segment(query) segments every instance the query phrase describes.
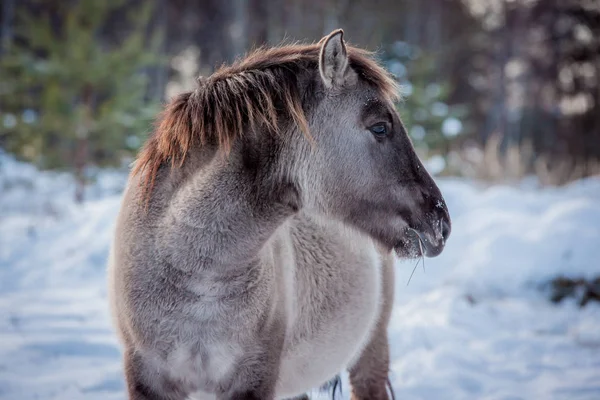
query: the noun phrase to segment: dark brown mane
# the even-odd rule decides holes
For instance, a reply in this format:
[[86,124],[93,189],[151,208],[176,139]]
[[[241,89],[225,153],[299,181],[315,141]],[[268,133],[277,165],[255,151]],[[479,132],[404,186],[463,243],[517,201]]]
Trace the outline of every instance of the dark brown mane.
[[[181,166],[194,143],[204,144],[211,141],[227,151],[236,137],[241,135],[246,129],[258,127],[273,132],[281,131],[280,124],[284,116],[293,121],[305,134],[309,135],[307,124],[303,110],[302,94],[298,92],[298,76],[309,70],[317,70],[320,46],[316,44],[310,44],[258,49],[230,66],[223,66],[208,78],[200,79],[198,87],[194,91],[180,94],[170,102],[160,116],[155,130],[141,151],[136,161],[132,174],[143,174],[142,182],[146,195],[150,194],[160,167],[169,162],[172,167]],[[362,79],[368,82],[384,94],[395,100],[398,95],[398,87],[389,74],[374,61],[372,54],[364,50],[348,46],[347,49],[350,65]]]

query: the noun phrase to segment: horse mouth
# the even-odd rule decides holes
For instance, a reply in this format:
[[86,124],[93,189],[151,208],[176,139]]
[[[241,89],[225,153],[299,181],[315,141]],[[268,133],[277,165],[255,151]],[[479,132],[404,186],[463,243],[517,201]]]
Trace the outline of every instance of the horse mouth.
[[445,222],[439,222],[443,227],[439,235],[426,234],[412,228],[407,228],[404,235],[394,247],[396,254],[399,258],[417,258],[425,256],[428,257],[435,257],[442,253],[445,246],[450,230],[449,224]]
[[420,238],[417,232],[413,229],[407,228],[404,236],[400,240],[394,247],[394,250],[397,256],[402,259],[414,259],[422,257],[424,254],[424,249]]

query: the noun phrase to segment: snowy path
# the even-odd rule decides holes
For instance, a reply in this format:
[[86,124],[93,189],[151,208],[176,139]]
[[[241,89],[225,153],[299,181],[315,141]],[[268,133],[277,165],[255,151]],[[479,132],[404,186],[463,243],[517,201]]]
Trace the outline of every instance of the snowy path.
[[[453,216],[453,233],[445,252],[438,258],[425,260],[425,273],[420,265],[407,288],[406,283],[415,263],[398,263],[396,280],[396,304],[390,329],[392,344],[392,381],[398,399],[600,399],[600,307],[597,302],[581,309],[571,300],[553,306],[538,285],[559,274],[575,277],[600,276],[600,180],[588,180],[560,189],[533,190],[496,187],[484,190],[462,180],[442,180],[440,184]],[[104,265],[112,226],[120,200],[118,195],[101,196],[81,207],[70,206],[71,187],[64,178],[40,174],[32,170],[14,173],[18,164],[4,164],[4,178],[0,172],[0,361],[0,399],[29,400],[124,399],[119,348],[110,326],[106,300]],[[2,188],[2,179],[20,175],[35,177],[35,187]]]

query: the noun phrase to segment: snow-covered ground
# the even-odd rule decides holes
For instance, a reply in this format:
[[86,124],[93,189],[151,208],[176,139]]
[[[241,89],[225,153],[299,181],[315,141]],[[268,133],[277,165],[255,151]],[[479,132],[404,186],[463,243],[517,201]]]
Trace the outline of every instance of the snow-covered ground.
[[[438,180],[453,216],[453,232],[445,252],[438,258],[425,260],[425,273],[420,265],[407,286],[414,262],[398,262],[396,280],[396,303],[389,332],[392,344],[392,382],[398,399],[600,399],[600,306],[594,302],[581,309],[572,299],[556,305],[550,302],[541,284],[558,275],[587,278],[600,276],[600,179],[590,179],[557,189],[512,188],[508,186],[484,188],[463,180]],[[124,399],[119,347],[111,328],[106,302],[105,263],[110,235],[119,205],[123,176],[102,174],[103,179],[90,190],[91,200],[79,207],[72,203],[73,183],[66,175],[43,173],[0,154],[0,399],[29,400]],[[344,386],[344,397],[348,397],[348,385]]]

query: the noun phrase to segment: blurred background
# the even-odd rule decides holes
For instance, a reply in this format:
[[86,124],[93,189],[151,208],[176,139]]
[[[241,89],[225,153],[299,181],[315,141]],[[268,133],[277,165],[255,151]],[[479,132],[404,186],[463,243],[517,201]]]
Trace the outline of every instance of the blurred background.
[[393,385],[402,398],[507,398],[600,399],[600,283],[600,93],[600,0],[32,0],[0,0],[0,357],[0,399],[124,399],[119,350],[106,309],[105,264],[113,225],[131,161],[151,130],[155,115],[174,94],[194,88],[196,78],[232,61],[254,47],[299,41],[312,43],[337,28],[343,28],[348,42],[375,51],[378,59],[400,81],[404,99],[397,105],[415,147],[442,189],[453,218],[453,234],[443,255],[424,264],[406,287],[414,263],[399,262],[395,313],[391,324]]
[[3,0],[0,12],[1,29],[0,76],[0,148],[42,168],[70,170],[82,183],[92,178],[95,167],[120,166],[131,159],[146,136],[158,107],[176,93],[193,87],[197,75],[208,75],[222,63],[229,63],[255,46],[295,41],[315,41],[338,27],[345,29],[347,41],[377,51],[378,57],[402,84],[405,100],[398,106],[420,155],[430,161],[434,174],[464,176],[494,181],[518,180],[527,175],[535,175],[543,185],[560,185],[575,179],[599,173],[600,145],[600,3],[596,0],[421,0],[417,1],[381,0],[240,0],[228,1],[156,0],[58,1]]

